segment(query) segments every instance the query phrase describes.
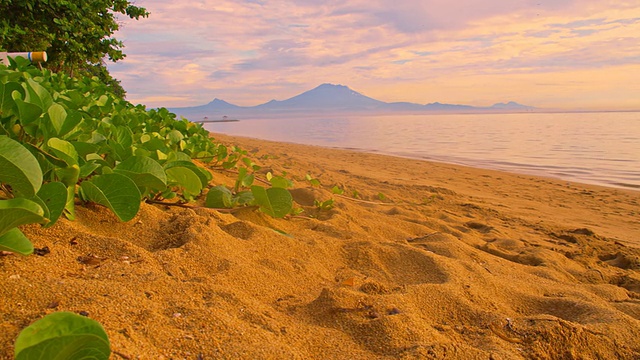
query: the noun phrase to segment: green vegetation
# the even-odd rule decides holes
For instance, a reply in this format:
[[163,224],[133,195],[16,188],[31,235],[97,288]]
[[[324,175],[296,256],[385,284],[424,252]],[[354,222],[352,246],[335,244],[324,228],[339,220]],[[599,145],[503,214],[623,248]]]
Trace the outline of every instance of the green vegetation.
[[[23,58],[11,59],[11,66],[0,66],[0,250],[28,256],[35,251],[33,245],[18,227],[34,223],[46,227],[52,226],[63,216],[74,221],[76,204],[91,202],[107,207],[122,221],[130,221],[138,213],[142,201],[180,206],[203,198],[205,206],[215,208],[254,207],[274,218],[298,213],[288,188],[293,184],[286,177],[267,174],[268,189],[254,184],[259,166],[250,159],[246,151],[213,142],[202,125],[179,119],[164,108],[148,110],[142,105],[134,105],[124,100],[124,89],[109,74],[103,62],[105,56],[114,62],[123,58],[122,43],[111,37],[118,27],[114,14],[120,13],[135,19],[148,16],[146,10],[125,0],[78,1],[62,0],[35,1],[0,1],[0,50],[19,51],[46,50],[49,56],[48,69],[36,68]],[[108,359],[111,352],[106,331],[95,321],[69,312],[57,312],[40,319],[22,331],[15,343],[15,359]],[[211,185],[213,168],[224,171],[237,171],[238,175],[233,188]]]
[[54,359],[65,360],[86,359],[105,360],[109,358],[111,352],[109,339],[103,327],[97,321],[69,312],[56,312],[39,319],[21,332],[15,343],[15,360],[40,359]]
[[[32,243],[20,230],[18,226],[36,223],[46,227],[54,225],[61,216],[74,220],[76,203],[91,202],[108,207],[122,222],[135,218],[142,201],[171,204],[198,200],[206,193],[205,206],[216,208],[252,206],[273,217],[283,217],[293,212],[293,199],[288,189],[293,183],[284,177],[268,173],[265,181],[270,188],[254,185],[255,171],[261,168],[247,157],[247,151],[213,142],[202,125],[177,118],[165,109],[148,110],[142,105],[135,106],[115,94],[98,78],[72,78],[65,74],[38,69],[19,57],[8,67],[0,65],[0,195],[0,250],[29,256],[34,250]],[[88,356],[97,359],[108,358],[110,350],[107,336],[98,323],[69,313],[53,313],[25,329],[16,342],[16,359],[40,358],[41,354],[59,353],[60,359]],[[225,170],[237,169],[238,177],[232,190],[220,184],[211,188],[212,173],[202,165]]]
[[333,198],[331,198],[329,199],[324,201],[314,200],[314,205],[320,210],[329,210],[333,208],[335,202]]
[[312,186],[316,187],[320,187],[321,185],[320,181],[318,179],[314,178],[309,174],[306,174],[305,178]]
[[45,66],[56,72],[65,72],[71,76],[96,76],[113,89],[118,96],[124,96],[124,91],[117,80],[111,78],[102,60],[107,57],[112,61],[117,61],[126,57],[122,50],[124,44],[111,36],[120,28],[115,16],[121,14],[133,19],[138,19],[149,15],[145,8],[135,6],[125,0],[76,1],[70,0],[31,0],[13,1],[1,0],[0,7],[0,44],[1,50],[16,52],[23,51],[47,51],[49,59]]
[[[68,219],[74,219],[76,201],[97,203],[109,208],[122,221],[132,220],[138,212],[141,201],[150,200],[156,202],[171,199],[186,202],[196,200],[208,189],[205,206],[216,208],[230,208],[238,206],[256,206],[268,215],[282,218],[291,212],[293,201],[288,189],[293,183],[284,177],[267,174],[268,189],[254,185],[255,171],[261,168],[247,157],[247,152],[212,142],[208,132],[199,124],[177,119],[165,109],[147,110],[141,105],[135,106],[112,93],[109,88],[96,78],[75,79],[63,74],[37,69],[19,58],[11,69],[0,65],[0,166],[3,170],[0,177],[0,249],[27,255],[33,251],[31,244],[17,227],[29,223],[51,226],[64,214]],[[208,190],[212,174],[192,159],[197,159],[200,163],[227,169],[238,168],[238,177],[232,190],[220,185]]]

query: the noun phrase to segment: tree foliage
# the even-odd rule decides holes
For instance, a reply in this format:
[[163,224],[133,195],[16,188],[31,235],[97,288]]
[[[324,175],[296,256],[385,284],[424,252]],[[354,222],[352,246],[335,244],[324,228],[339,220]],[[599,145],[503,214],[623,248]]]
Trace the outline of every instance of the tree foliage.
[[0,0],[0,47],[7,51],[47,51],[49,60],[45,66],[56,72],[63,71],[70,75],[97,76],[113,88],[123,93],[122,88],[107,72],[103,62],[105,57],[114,62],[124,58],[123,43],[112,36],[120,28],[115,15],[120,14],[136,19],[149,16],[145,8],[135,6],[128,0]]

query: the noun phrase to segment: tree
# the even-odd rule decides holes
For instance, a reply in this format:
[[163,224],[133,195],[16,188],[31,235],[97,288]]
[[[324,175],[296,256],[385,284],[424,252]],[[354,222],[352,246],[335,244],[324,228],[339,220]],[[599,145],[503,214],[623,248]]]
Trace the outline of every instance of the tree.
[[128,0],[0,0],[0,47],[8,51],[46,51],[49,59],[45,66],[54,71],[63,71],[71,75],[94,75],[123,91],[118,82],[107,73],[104,61],[105,57],[114,62],[124,58],[123,43],[112,36],[119,27],[115,15],[119,13],[136,20],[142,17],[147,17],[148,13],[145,8],[135,6]]

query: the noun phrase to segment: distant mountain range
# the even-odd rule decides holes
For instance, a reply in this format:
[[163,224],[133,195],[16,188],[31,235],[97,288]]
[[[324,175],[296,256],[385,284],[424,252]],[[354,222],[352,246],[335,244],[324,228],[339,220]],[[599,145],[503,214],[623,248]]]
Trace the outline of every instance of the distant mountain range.
[[256,106],[246,107],[238,106],[217,98],[205,105],[191,107],[169,108],[170,111],[193,121],[214,120],[224,117],[235,118],[261,117],[300,116],[305,114],[316,115],[335,113],[362,114],[371,113],[369,114],[396,112],[408,114],[423,113],[455,113],[526,112],[535,110],[536,108],[511,101],[506,103],[498,103],[488,107],[476,107],[467,105],[445,104],[436,102],[423,105],[409,102],[395,102],[389,103],[370,98],[342,85],[323,84],[315,88],[293,97],[282,101],[274,100]]

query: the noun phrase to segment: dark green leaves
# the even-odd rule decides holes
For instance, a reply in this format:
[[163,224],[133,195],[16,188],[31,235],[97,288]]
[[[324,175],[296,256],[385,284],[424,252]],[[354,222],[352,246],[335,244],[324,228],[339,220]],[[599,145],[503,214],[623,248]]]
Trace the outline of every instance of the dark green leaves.
[[215,208],[227,208],[256,205],[264,212],[272,216],[283,217],[290,211],[292,201],[287,189],[293,185],[286,177],[266,174],[272,189],[252,188],[256,178],[255,172],[260,169],[243,149],[214,143],[205,129],[184,119],[178,120],[165,109],[146,110],[142,105],[135,106],[115,96],[94,78],[73,79],[63,75],[30,67],[23,61],[13,61],[14,69],[1,68],[0,73],[0,201],[0,245],[3,249],[25,254],[31,252],[32,246],[17,227],[34,222],[51,227],[63,214],[73,221],[77,198],[109,207],[122,222],[135,218],[143,198],[156,201],[174,199],[182,203],[197,199],[208,186],[213,177],[209,170],[197,165],[191,158],[197,158],[227,169],[237,169],[238,175],[233,188],[215,187],[208,191],[206,205]]
[[44,227],[49,227],[56,223],[63,212],[67,201],[67,189],[63,183],[59,182],[50,182],[42,185],[36,197],[41,201],[41,205],[45,211],[45,214],[49,221]]
[[0,251],[8,251],[16,253],[23,255],[29,255],[33,253],[34,249],[32,244],[26,236],[17,228],[13,228],[8,231],[2,235],[0,235]]
[[10,229],[24,224],[46,222],[46,218],[44,218],[44,211],[39,204],[31,200],[24,198],[13,198],[15,199],[4,200],[0,200],[0,234],[4,233]]
[[195,171],[187,167],[173,167],[165,170],[169,181],[178,186],[182,189],[185,196],[190,197],[194,196],[200,193],[203,188],[202,182],[198,176]]
[[99,360],[107,360],[111,354],[109,338],[103,328],[97,321],[69,312],[57,312],[46,316],[30,325],[20,333],[15,343],[15,360],[21,360],[42,359],[63,360],[90,359]]
[[217,186],[212,188],[211,188],[207,194],[205,206],[211,208],[230,208],[234,206],[236,202],[231,191],[227,188],[223,186]]
[[288,190],[281,188],[270,188],[266,189],[259,186],[252,186],[251,189],[255,199],[256,205],[260,206],[260,210],[273,217],[281,218],[288,214],[293,209],[293,200],[291,194]]
[[112,210],[117,217],[122,221],[128,221],[134,218],[140,207],[141,195],[135,183],[130,178],[121,174],[114,173],[95,176],[90,180],[82,182],[81,187],[83,199],[100,204],[107,207]]
[[20,143],[5,136],[0,136],[0,183],[5,183],[11,186],[13,190],[17,193],[27,197],[33,196],[39,189],[43,180],[39,163],[33,155],[23,146]]
[[27,255],[33,253],[33,247],[31,243],[16,226],[32,223],[45,223],[49,220],[44,217],[45,212],[41,206],[37,202],[24,198],[15,198],[8,200],[0,200],[0,250],[16,252],[23,255]]
[[14,82],[10,82],[4,83],[0,82],[0,113],[5,114],[10,113],[8,112],[13,111],[16,106],[14,100],[13,102],[12,95],[13,91],[18,91],[18,95],[22,89],[19,83]]
[[133,180],[139,188],[148,188],[159,191],[166,188],[167,181],[167,177],[163,168],[158,162],[148,157],[138,156],[132,156],[115,167],[114,171],[127,176]]

